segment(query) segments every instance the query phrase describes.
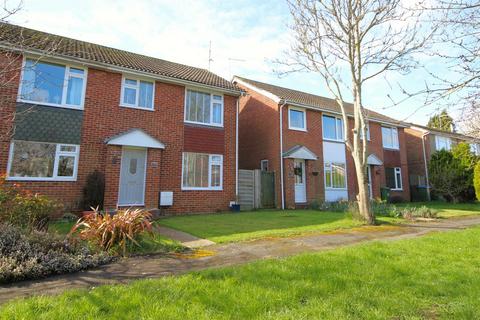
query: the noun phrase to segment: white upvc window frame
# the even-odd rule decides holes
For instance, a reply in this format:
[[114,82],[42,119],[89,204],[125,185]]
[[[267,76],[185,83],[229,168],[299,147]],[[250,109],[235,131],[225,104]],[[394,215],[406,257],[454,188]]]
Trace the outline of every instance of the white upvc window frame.
[[[267,159],[262,159],[260,162],[260,170],[263,171],[268,172],[269,168],[269,160]],[[264,164],[266,164],[266,167],[264,167]],[[266,170],[263,169],[266,168]]]
[[[187,87],[185,88],[184,111],[184,122],[187,123],[205,126],[224,127],[224,119],[225,103],[225,99],[224,94],[217,92],[212,92],[192,87]],[[188,92],[192,91],[210,95],[210,115],[208,123],[204,122],[187,120],[187,108]],[[215,100],[214,96],[221,96],[221,123],[213,123],[213,103],[220,103],[219,100]]]
[[[307,130],[307,126],[306,109],[302,108],[289,106],[288,111],[288,125],[290,130],[293,130],[306,132]],[[303,116],[303,119],[304,127],[297,127],[292,125],[291,120],[291,111],[293,111],[302,112]]]
[[[340,142],[345,142],[344,131],[344,127],[343,118],[330,114],[323,114],[321,115],[322,131],[322,136],[323,140],[327,141]],[[335,134],[336,138],[334,139],[326,137],[325,136],[325,132],[326,132],[323,124],[324,117],[333,118],[335,119]],[[339,132],[339,124],[338,126],[339,120],[341,124],[341,128]],[[339,139],[338,133],[340,132],[341,137]]]
[[[366,125],[366,129],[367,141],[371,141],[370,131],[370,127],[368,122]],[[363,130],[361,130],[359,135],[361,140],[363,140]]]
[[477,143],[474,142],[470,143],[470,149],[473,154],[477,156],[480,156],[480,143]]
[[[403,180],[401,167],[394,167],[389,169],[394,169],[395,184],[396,188],[392,188],[389,190],[394,191],[403,191],[403,183],[402,178]],[[398,180],[398,175],[400,176]]]
[[[132,76],[127,74],[123,74],[122,77],[121,89],[120,102],[120,107],[130,108],[149,111],[155,111],[155,80],[140,77],[136,76]],[[152,84],[152,95],[151,108],[144,107],[139,105],[140,93],[140,82],[147,82]],[[124,93],[126,88],[133,89],[136,91],[135,100],[135,104],[124,103]],[[127,79],[136,81],[136,85],[128,84],[126,82]]]
[[[20,177],[10,176],[10,173],[13,159],[14,149],[14,144],[16,140],[12,140],[10,144],[9,157],[7,167],[7,180],[10,181],[76,181],[77,179],[79,159],[80,145],[59,143],[45,142],[32,141],[18,140],[16,141],[22,141],[34,143],[49,144],[55,144],[56,146],[53,171],[53,177]],[[67,156],[74,157],[74,171],[72,176],[68,177],[62,176],[58,176],[58,168],[59,160],[61,156]],[[75,147],[77,149],[73,152],[65,151],[61,151],[61,146]]]
[[[449,137],[441,136],[439,135],[435,135],[435,147],[437,151],[443,150],[450,151],[452,148],[452,139]],[[443,140],[442,142],[446,142],[446,148],[444,148],[440,146],[441,142],[441,140]]]
[[[42,59],[36,58],[32,56],[24,56],[22,62],[22,67],[20,75],[18,92],[17,97],[17,102],[27,103],[32,104],[55,107],[65,108],[79,110],[84,110],[85,99],[88,75],[88,69],[82,66],[58,61],[54,59]],[[60,104],[47,102],[43,102],[32,100],[24,99],[22,96],[24,75],[26,66],[27,59],[35,61],[35,63],[57,64],[65,67],[65,74],[63,82],[62,97],[62,101]],[[83,84],[81,100],[81,105],[75,105],[67,104],[68,84],[69,76],[75,77],[83,79]],[[70,72],[71,68],[83,70],[83,75],[79,75],[78,73]]]
[[[329,161],[324,163],[324,182],[325,190],[332,190],[343,191],[348,190],[347,171],[347,167],[346,163]],[[332,165],[343,165],[344,167],[345,177],[345,187],[333,187],[333,170]],[[331,175],[330,176],[330,179],[331,185],[327,187],[327,174]],[[329,169],[326,168],[329,167]]]
[[[382,147],[385,149],[394,150],[400,150],[399,137],[398,133],[398,129],[397,127],[387,126],[382,125],[381,128],[382,143]],[[383,140],[383,130],[385,129],[390,130],[390,137],[392,141],[392,145],[386,145],[386,142],[384,138]]]
[[[223,170],[224,166],[223,163],[224,157],[220,154],[211,154],[195,152],[182,152],[182,163],[181,186],[181,190],[187,191],[191,191],[195,190],[200,191],[223,191]],[[208,187],[192,187],[184,186],[184,172],[185,154],[188,153],[204,155],[209,155],[208,170]],[[220,186],[212,186],[212,165],[220,165]],[[220,157],[220,161],[213,160],[213,157]]]

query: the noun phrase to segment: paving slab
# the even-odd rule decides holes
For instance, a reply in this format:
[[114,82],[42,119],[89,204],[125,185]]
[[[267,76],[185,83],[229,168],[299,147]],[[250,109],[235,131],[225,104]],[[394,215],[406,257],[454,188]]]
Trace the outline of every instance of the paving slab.
[[137,279],[176,275],[199,270],[242,264],[261,259],[285,257],[308,252],[316,252],[371,241],[391,241],[422,236],[431,232],[445,232],[463,229],[480,224],[480,217],[469,217],[460,219],[447,219],[431,222],[421,222],[398,226],[380,226],[372,227],[368,226],[342,230],[320,234],[311,234],[287,238],[272,238],[246,242],[215,245],[182,254],[156,255],[127,258],[95,269],[70,274],[55,276],[40,280],[20,282],[0,287],[0,304],[16,298],[38,295],[49,295],[58,294],[68,289],[81,288],[91,288],[102,285],[127,283]]

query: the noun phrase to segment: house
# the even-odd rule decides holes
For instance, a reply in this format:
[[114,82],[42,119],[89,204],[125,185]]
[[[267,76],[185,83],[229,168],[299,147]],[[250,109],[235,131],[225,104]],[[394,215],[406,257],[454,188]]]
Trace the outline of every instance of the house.
[[[433,153],[439,150],[451,150],[453,146],[461,142],[465,142],[470,144],[471,149],[475,154],[480,156],[480,140],[458,133],[439,130],[415,124],[410,124],[410,127],[405,129],[405,135],[407,146],[407,152],[409,176],[409,182],[412,192],[412,200],[425,200],[430,199],[430,190],[428,172],[428,163]],[[427,193],[421,193],[423,189]]]
[[29,190],[59,199],[69,208],[75,209],[79,207],[87,177],[96,169],[105,175],[105,209],[134,206],[155,209],[160,208],[164,213],[206,212],[227,210],[230,202],[235,201],[237,184],[237,116],[238,98],[241,91],[230,82],[206,70],[8,24],[1,24],[0,40],[3,80],[8,79],[8,85],[1,87],[0,142],[0,174],[5,172],[8,182],[18,184]]
[[[335,101],[331,99],[236,76],[233,82],[245,91],[246,95],[240,98],[239,129],[239,168],[244,169],[260,169],[275,172],[275,183],[277,207],[292,208],[303,207],[315,201],[335,201],[343,199],[355,200],[358,190],[353,160],[344,143],[342,113]],[[405,124],[381,114],[367,110],[368,126],[368,173],[370,194],[372,198],[381,198],[381,187],[390,187],[390,198],[397,200],[410,200],[407,159],[405,140]],[[347,112],[352,125],[353,106],[347,103]]]

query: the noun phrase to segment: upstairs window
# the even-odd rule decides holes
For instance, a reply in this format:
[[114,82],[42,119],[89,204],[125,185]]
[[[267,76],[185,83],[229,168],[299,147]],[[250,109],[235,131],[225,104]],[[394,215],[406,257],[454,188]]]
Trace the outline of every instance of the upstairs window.
[[223,118],[224,100],[222,95],[214,94],[191,90],[187,90],[186,96],[185,117],[186,122],[210,125],[215,126],[223,126]]
[[306,131],[306,112],[304,109],[298,108],[294,108],[290,107],[289,110],[289,129],[297,130]]
[[71,145],[48,143],[25,141],[12,141],[9,165],[9,180],[47,180],[70,181],[76,180],[78,163],[79,145]]
[[[366,126],[366,130],[367,140],[370,141],[370,136],[369,125],[367,122]],[[360,132],[360,139],[364,140],[363,139],[363,134],[364,136],[362,129]]]
[[324,115],[322,118],[323,138],[329,140],[344,141],[343,132],[343,120],[337,117],[329,116]]
[[436,150],[443,150],[450,151],[451,149],[451,139],[447,137],[437,136],[435,136],[436,148]]
[[386,186],[392,190],[402,190],[402,180],[401,169],[400,167],[396,167],[394,168],[385,168],[386,180]]
[[383,147],[389,149],[394,149],[398,150],[399,148],[398,132],[397,128],[391,127],[382,127],[382,137]]
[[147,81],[124,77],[122,83],[121,106],[141,109],[152,110],[154,109],[154,82]]
[[480,143],[471,143],[470,146],[471,152],[476,155],[479,156],[480,156]]
[[85,86],[85,69],[45,62],[38,61],[26,58],[21,81],[20,100],[25,102],[38,103],[53,106],[65,107],[77,109],[83,109]]

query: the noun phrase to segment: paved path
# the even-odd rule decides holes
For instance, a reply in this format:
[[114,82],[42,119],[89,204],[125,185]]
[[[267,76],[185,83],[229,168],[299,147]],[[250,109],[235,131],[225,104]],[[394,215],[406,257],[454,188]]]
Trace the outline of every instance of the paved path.
[[313,234],[289,238],[267,239],[248,242],[219,245],[213,245],[189,254],[182,254],[166,256],[148,256],[125,259],[93,270],[52,277],[37,281],[26,281],[6,286],[0,288],[0,303],[19,297],[44,294],[57,294],[68,289],[77,288],[89,288],[106,284],[123,283],[142,278],[154,278],[210,268],[241,264],[259,259],[291,256],[299,253],[320,251],[373,240],[381,240],[386,241],[417,237],[433,231],[439,232],[462,229],[476,225],[480,225],[480,217],[469,217],[460,219],[453,219],[431,222],[417,223],[401,226],[362,227],[346,230],[322,234]]
[[199,238],[187,233],[177,230],[166,227],[165,226],[157,225],[155,228],[160,234],[177,241],[186,247],[191,248],[197,248],[209,246],[215,244],[215,243],[207,239],[203,239]]

